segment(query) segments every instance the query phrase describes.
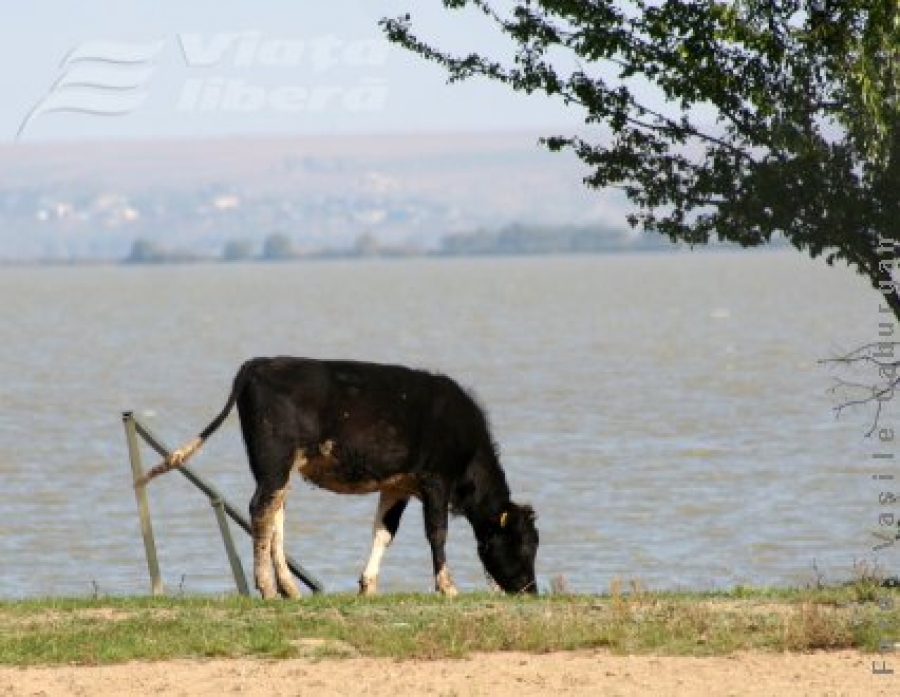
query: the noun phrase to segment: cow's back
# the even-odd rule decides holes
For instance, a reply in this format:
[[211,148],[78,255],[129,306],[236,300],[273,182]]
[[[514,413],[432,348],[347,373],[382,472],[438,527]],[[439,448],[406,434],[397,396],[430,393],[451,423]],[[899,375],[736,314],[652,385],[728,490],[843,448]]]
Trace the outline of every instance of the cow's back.
[[[385,482],[403,480],[403,486],[409,489],[418,478],[437,475],[453,479],[480,448],[491,447],[483,414],[467,393],[448,377],[400,366],[350,361],[282,357],[254,360],[238,403],[244,436],[256,476],[265,475],[260,469],[295,467],[314,484],[342,493],[365,493],[382,489]],[[279,459],[281,464],[259,462],[254,451]]]

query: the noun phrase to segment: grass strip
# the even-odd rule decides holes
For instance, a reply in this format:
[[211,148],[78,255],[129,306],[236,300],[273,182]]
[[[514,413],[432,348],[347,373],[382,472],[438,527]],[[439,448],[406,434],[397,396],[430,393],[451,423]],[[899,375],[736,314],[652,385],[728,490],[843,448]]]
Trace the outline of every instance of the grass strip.
[[634,585],[627,591],[615,586],[605,595],[550,594],[532,598],[468,593],[451,600],[435,595],[385,595],[373,599],[341,594],[309,597],[294,601],[265,602],[236,596],[161,598],[141,597],[25,600],[0,603],[0,664],[15,666],[112,663],[217,657],[279,658],[301,656],[317,658],[358,656],[422,659],[461,657],[478,652],[507,651],[543,652],[601,649],[614,653],[695,656],[727,655],[739,651],[790,652],[847,649],[878,652],[880,640],[900,638],[900,590],[852,586],[818,589],[740,589],[716,593],[649,593]]

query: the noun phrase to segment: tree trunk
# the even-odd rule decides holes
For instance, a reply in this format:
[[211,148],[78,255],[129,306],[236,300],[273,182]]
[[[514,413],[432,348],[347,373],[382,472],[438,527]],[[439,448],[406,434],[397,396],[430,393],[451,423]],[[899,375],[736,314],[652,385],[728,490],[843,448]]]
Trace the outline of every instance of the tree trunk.
[[[885,302],[897,319],[900,323],[900,279],[896,279],[891,271],[900,262],[900,258],[884,256],[875,262],[875,273],[871,277],[874,285],[882,295]],[[892,248],[894,254],[900,253],[900,246],[896,246]]]

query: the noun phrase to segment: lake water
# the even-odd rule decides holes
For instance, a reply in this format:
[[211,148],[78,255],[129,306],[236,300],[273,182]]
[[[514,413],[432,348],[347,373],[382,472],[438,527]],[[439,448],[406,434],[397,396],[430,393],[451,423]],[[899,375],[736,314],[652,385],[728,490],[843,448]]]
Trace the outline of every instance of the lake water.
[[[397,362],[446,372],[474,390],[489,411],[515,500],[533,503],[540,518],[539,583],[543,589],[558,574],[576,591],[606,591],[612,579],[637,579],[650,588],[723,588],[741,584],[790,585],[811,580],[814,566],[829,580],[847,579],[855,561],[871,559],[878,509],[866,412],[835,419],[827,390],[834,376],[817,361],[878,337],[878,296],[861,277],[790,252],[326,262],[165,267],[0,268],[0,597],[146,593],[149,587],[120,413],[131,409],[172,447],[192,438],[222,406],[237,366],[249,356],[285,354]],[[352,590],[367,554],[376,497],[337,496],[296,482],[287,501],[287,550],[332,590]],[[212,509],[184,478],[174,472],[150,485],[150,506],[167,591],[208,594],[234,590]],[[419,504],[412,503],[383,566],[381,590],[428,590],[433,585]],[[192,463],[244,511],[253,487],[234,414]],[[451,522],[448,563],[462,589],[485,588],[469,524],[461,517]],[[236,531],[246,570],[252,568],[249,540]],[[882,563],[896,560],[891,549],[880,554]],[[147,448],[145,465],[157,462]]]

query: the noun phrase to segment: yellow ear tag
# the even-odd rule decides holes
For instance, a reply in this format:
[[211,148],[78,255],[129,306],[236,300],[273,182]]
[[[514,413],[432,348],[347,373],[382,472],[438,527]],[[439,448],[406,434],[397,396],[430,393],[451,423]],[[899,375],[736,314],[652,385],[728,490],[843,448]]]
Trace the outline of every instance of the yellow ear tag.
[[499,520],[500,524],[501,527],[505,527],[507,520],[508,516],[508,512],[504,511],[501,515]]

